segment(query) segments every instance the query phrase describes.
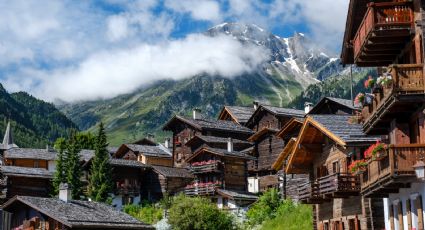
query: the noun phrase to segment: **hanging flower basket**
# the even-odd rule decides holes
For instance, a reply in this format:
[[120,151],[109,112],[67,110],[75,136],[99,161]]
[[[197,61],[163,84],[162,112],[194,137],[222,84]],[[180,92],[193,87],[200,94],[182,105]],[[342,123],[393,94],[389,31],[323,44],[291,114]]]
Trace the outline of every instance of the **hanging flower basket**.
[[377,82],[376,80],[376,84],[382,87],[387,88],[391,86],[392,82],[392,76],[389,74],[385,74],[382,76],[378,77]]
[[372,89],[375,85],[376,81],[371,77],[373,76],[369,76],[367,80],[365,80],[364,85],[365,88],[368,89]]
[[388,154],[387,151],[383,150],[381,150],[377,152],[374,158],[371,158],[376,161],[380,161],[384,159],[386,157],[387,157]]
[[359,105],[363,106],[365,99],[365,94],[361,93],[357,94],[357,95],[354,100],[355,104],[359,104]]
[[349,166],[349,170],[352,174],[357,175],[363,174],[367,169],[367,164],[365,160],[355,160],[357,161],[353,161]]

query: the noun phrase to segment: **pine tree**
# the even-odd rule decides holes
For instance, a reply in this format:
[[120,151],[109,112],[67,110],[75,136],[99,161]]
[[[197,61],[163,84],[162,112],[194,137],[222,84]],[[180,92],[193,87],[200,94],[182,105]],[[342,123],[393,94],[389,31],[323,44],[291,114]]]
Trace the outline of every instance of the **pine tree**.
[[106,202],[111,191],[112,187],[112,182],[111,167],[109,163],[109,152],[107,149],[108,144],[104,128],[103,123],[100,123],[95,145],[95,154],[92,163],[90,172],[88,193],[92,200],[102,202]]
[[56,170],[54,174],[53,183],[53,192],[52,196],[57,196],[59,192],[59,187],[60,183],[62,183],[66,181],[66,161],[64,153],[66,148],[66,140],[63,138],[58,138],[56,142],[54,147],[58,152],[58,158],[56,162]]
[[66,170],[67,174],[66,175],[67,182],[71,187],[72,198],[78,200],[82,194],[82,187],[83,185],[81,181],[82,172],[82,168],[80,162],[80,158],[79,154],[81,150],[77,141],[76,134],[77,133],[72,133],[71,137],[67,146],[66,157],[67,164],[66,165]]

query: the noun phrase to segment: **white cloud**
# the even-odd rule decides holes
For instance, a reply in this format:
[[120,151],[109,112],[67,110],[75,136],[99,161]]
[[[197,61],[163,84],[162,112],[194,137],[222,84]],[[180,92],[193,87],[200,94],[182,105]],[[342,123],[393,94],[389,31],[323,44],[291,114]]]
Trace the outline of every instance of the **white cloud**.
[[173,0],[166,0],[164,5],[168,8],[180,13],[190,13],[191,17],[196,20],[202,20],[216,22],[223,20],[220,10],[220,6],[218,2],[213,0],[181,0],[177,1]]
[[21,76],[29,76],[22,86],[15,85],[14,76],[7,77],[6,85],[12,89],[27,90],[36,86],[33,92],[36,96],[52,100],[59,99],[66,101],[90,100],[101,98],[109,98],[135,90],[141,86],[162,79],[181,79],[200,74],[218,75],[226,77],[232,77],[247,72],[255,71],[261,63],[269,57],[268,53],[262,48],[257,46],[248,47],[227,36],[209,37],[202,35],[192,35],[182,40],[176,40],[162,45],[150,45],[144,44],[128,49],[121,49],[106,51],[94,54],[75,67],[60,69],[49,72],[33,70],[25,70]]

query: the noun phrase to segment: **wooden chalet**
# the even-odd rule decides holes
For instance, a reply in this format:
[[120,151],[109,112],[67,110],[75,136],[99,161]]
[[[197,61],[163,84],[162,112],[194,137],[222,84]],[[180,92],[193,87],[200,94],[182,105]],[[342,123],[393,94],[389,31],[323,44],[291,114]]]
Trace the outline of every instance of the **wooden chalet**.
[[367,134],[377,134],[385,137],[383,141],[387,146],[384,157],[378,160],[368,162],[367,169],[361,176],[361,193],[366,197],[382,197],[384,205],[383,211],[386,217],[385,224],[385,229],[424,229],[423,197],[425,196],[425,183],[416,177],[414,165],[422,163],[425,150],[425,127],[424,120],[425,96],[424,61],[424,50],[425,2],[420,0],[402,1],[379,1],[373,2],[362,0],[351,0],[347,20],[341,57],[343,64],[354,64],[361,66],[378,67],[379,79],[385,79],[383,83],[375,85],[370,94],[371,100],[365,102],[362,109],[361,118],[364,130]]
[[169,149],[164,146],[159,144],[155,145],[149,145],[127,144],[121,145],[113,156],[115,158],[125,159],[130,160],[136,160],[144,164],[152,165],[169,166],[171,167],[173,164],[172,158],[172,154]]
[[255,111],[255,106],[253,107],[232,106],[224,106],[219,115],[218,120],[226,120],[235,122],[244,126]]
[[340,98],[328,97],[324,97],[307,113],[310,114],[339,114],[344,115],[351,114],[353,115],[357,112],[361,112],[361,108],[357,104],[356,106],[352,100],[349,100]]
[[378,137],[364,135],[361,125],[349,123],[350,116],[344,115],[308,115],[304,121],[299,135],[288,144],[292,149],[286,168],[286,173],[303,174],[309,174],[309,181],[298,185],[298,197],[300,202],[314,204],[314,215],[317,229],[383,229],[383,215],[381,215],[382,203],[380,199],[363,198],[360,193],[360,177],[351,173],[348,167],[352,161],[362,159],[364,149],[371,144],[379,140]]
[[[190,170],[195,176],[193,183],[186,186],[185,191],[186,194],[192,196],[208,196],[217,200],[219,208],[220,206],[231,208],[235,205],[234,208],[240,208],[240,205],[250,204],[257,199],[253,200],[254,195],[246,192],[247,190],[247,161],[255,158],[245,153],[233,149],[233,140],[229,137],[227,145],[227,149],[218,148],[214,148],[206,146],[199,149],[189,158],[187,160]],[[227,190],[227,194],[233,194],[232,197],[224,196],[223,195]],[[233,204],[229,206],[229,197]],[[220,196],[219,189],[223,193]]]
[[305,115],[304,111],[270,106],[266,105],[259,105],[257,109],[249,120],[246,125],[256,132],[247,140],[254,143],[252,154],[256,159],[249,162],[248,167],[249,179],[249,191],[255,193],[262,192],[270,188],[278,188],[279,184],[279,178],[272,166],[273,164],[284,147],[285,142],[280,138],[275,135],[280,129],[294,117],[301,118]]
[[194,178],[188,169],[182,168],[159,166],[153,165],[151,169],[144,174],[142,180],[143,183],[141,192],[143,198],[149,200],[154,201],[158,201],[166,195],[174,195],[180,192],[182,192],[186,185],[190,183]]
[[3,212],[1,229],[112,229],[154,229],[153,227],[138,220],[123,212],[118,211],[108,205],[100,203],[88,201],[70,200],[70,190],[67,190],[62,186],[60,191],[59,198],[46,198],[27,196],[16,196],[8,201],[1,207]]
[[228,138],[228,137],[239,140],[245,140],[254,133],[252,130],[232,121],[222,120],[212,120],[203,117],[198,110],[193,110],[193,118],[187,118],[176,115],[171,120],[167,122],[163,128],[164,130],[173,132],[173,161],[175,167],[187,167],[187,160],[193,153],[191,147],[186,145],[187,142],[196,136],[211,136],[224,138]]

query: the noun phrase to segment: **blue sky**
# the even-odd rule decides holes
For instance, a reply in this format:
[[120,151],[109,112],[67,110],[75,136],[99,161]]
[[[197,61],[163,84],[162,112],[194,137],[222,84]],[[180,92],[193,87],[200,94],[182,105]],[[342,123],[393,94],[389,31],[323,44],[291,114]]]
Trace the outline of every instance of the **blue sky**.
[[[24,90],[44,99],[52,101],[56,99],[74,101],[113,97],[157,80],[166,78],[179,79],[202,72],[217,73],[230,77],[254,70],[260,59],[255,59],[252,64],[241,62],[248,57],[262,57],[267,56],[257,47],[252,47],[248,50],[228,38],[212,39],[198,34],[213,26],[225,22],[254,23],[282,37],[292,36],[295,31],[304,33],[319,46],[327,48],[331,53],[338,54],[345,22],[348,0],[203,0],[68,0],[60,1],[16,0],[12,1],[0,0],[0,81],[10,91]],[[207,63],[212,57],[218,63]]]

